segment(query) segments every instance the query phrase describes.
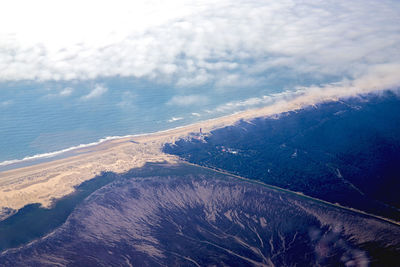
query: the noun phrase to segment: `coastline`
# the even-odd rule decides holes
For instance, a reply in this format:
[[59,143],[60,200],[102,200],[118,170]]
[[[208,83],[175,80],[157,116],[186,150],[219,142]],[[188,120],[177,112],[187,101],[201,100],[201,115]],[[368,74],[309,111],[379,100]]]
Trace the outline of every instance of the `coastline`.
[[[167,143],[173,143],[177,140],[185,137],[192,133],[199,133],[201,127],[203,133],[208,133],[215,129],[231,125],[241,120],[249,120],[254,118],[271,116],[300,109],[309,106],[328,101],[339,101],[338,97],[327,91],[324,95],[312,96],[305,94],[288,101],[284,99],[266,107],[248,110],[225,116],[153,133],[117,137],[101,140],[97,143],[82,145],[64,152],[60,152],[54,157],[44,157],[44,162],[12,169],[0,172],[0,219],[7,209],[18,210],[29,204],[38,203],[45,207],[50,207],[54,201],[63,197],[75,191],[75,187],[85,181],[90,180],[105,171],[111,171],[119,174],[134,168],[142,167],[146,162],[161,162],[176,163],[180,160],[175,156],[162,153],[162,146]],[[358,95],[350,94],[342,96],[343,98]]]

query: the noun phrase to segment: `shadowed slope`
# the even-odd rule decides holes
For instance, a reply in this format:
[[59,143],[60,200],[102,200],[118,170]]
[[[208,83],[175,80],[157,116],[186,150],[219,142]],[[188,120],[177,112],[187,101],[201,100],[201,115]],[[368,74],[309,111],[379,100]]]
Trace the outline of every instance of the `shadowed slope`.
[[399,177],[400,167],[400,99],[392,93],[379,97],[369,95],[343,101],[329,102],[272,117],[260,118],[219,129],[202,138],[183,139],[173,144],[167,144],[163,151],[179,156],[187,161],[201,165],[224,170],[248,178],[260,180],[266,183],[296,191],[334,203],[337,203],[400,221],[400,181]]
[[92,194],[69,218],[66,224],[50,236],[18,250],[9,251],[0,257],[0,264],[8,266],[56,265],[54,264],[80,266],[97,265],[118,266],[122,265],[145,266],[200,266],[211,265],[274,266],[314,265],[318,263],[326,265],[334,265],[355,262],[361,263],[370,261],[376,265],[389,264],[391,260],[398,260],[400,233],[399,227],[365,216],[321,204],[296,195],[278,192],[262,186],[239,181],[233,178],[191,166],[166,166],[148,165],[144,168],[130,171],[124,179],[120,179]]

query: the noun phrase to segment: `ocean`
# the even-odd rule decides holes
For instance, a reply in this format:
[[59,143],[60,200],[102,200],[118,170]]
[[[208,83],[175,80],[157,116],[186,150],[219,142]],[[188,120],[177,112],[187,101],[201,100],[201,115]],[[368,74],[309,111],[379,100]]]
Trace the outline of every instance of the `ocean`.
[[298,84],[298,79],[290,82],[277,79],[270,82],[268,87],[254,86],[247,88],[240,88],[218,89],[205,86],[190,88],[168,87],[163,84],[154,83],[126,78],[114,78],[85,81],[78,81],[66,82],[61,81],[47,82],[28,81],[20,82],[9,82],[0,84],[0,171],[12,163],[35,159],[46,158],[57,155],[62,151],[68,151],[76,147],[92,145],[105,140],[121,136],[150,133],[186,125],[196,122],[231,114],[246,109],[258,107],[269,104],[274,100],[268,96],[287,90],[287,84]]

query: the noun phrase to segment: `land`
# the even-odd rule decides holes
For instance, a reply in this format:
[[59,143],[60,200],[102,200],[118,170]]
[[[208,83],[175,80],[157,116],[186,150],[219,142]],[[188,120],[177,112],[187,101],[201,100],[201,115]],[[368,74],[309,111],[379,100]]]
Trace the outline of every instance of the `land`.
[[119,266],[202,266],[206,265],[277,266],[395,266],[400,259],[400,244],[398,180],[400,153],[400,129],[397,123],[400,119],[400,98],[390,93],[377,95],[322,102],[306,106],[277,105],[148,135],[127,137],[76,150],[62,158],[0,173],[0,201],[3,211],[0,223],[0,266],[81,266],[96,265]]
[[167,143],[173,143],[177,140],[188,137],[192,133],[198,133],[201,127],[203,133],[207,134],[213,130],[234,124],[241,120],[249,120],[259,117],[272,116],[284,112],[300,109],[306,106],[326,101],[337,101],[334,91],[327,90],[325,94],[316,96],[306,94],[289,101],[281,101],[263,108],[246,111],[232,115],[206,121],[179,128],[147,135],[106,141],[98,145],[73,151],[74,155],[68,157],[24,167],[0,172],[0,220],[4,220],[26,205],[38,203],[45,207],[50,207],[54,201],[74,192],[76,187],[83,182],[93,178],[105,171],[111,171],[117,173],[123,173],[133,168],[141,167],[147,162],[167,162],[174,163],[178,162],[178,157],[163,152],[162,147]]
[[119,178],[118,174],[108,172],[84,182],[75,188],[74,192],[59,199],[49,208],[45,208],[37,204],[30,204],[25,206],[13,215],[4,220],[0,221],[0,251],[4,251],[11,248],[15,248],[47,235],[62,225],[75,209],[91,194],[102,187],[114,181]]
[[204,168],[186,164],[164,164],[147,164],[141,168],[133,169],[92,194],[71,214],[63,225],[45,237],[19,248],[8,250],[0,254],[0,265],[5,266],[234,266],[395,266],[399,260],[400,227],[372,217],[334,207],[296,194],[275,189]]
[[266,117],[238,123],[236,125],[217,129],[201,139],[195,138],[179,140],[173,144],[165,144],[164,152],[178,156],[185,161],[210,168],[219,170],[297,192],[333,203],[352,208],[400,222],[400,182],[398,174],[400,170],[400,128],[398,124],[400,120],[400,97],[390,94],[378,97],[368,96],[334,102],[327,102],[295,111],[280,114],[278,118]]

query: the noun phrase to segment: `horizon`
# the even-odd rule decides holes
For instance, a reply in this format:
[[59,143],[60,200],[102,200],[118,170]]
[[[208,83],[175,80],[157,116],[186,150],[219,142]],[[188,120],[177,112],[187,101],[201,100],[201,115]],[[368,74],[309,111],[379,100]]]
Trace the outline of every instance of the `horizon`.
[[22,0],[0,3],[0,23],[8,26],[0,28],[0,145],[0,163],[67,149],[82,144],[94,143],[109,136],[121,136],[159,131],[265,106],[307,95],[313,100],[326,97],[336,98],[382,90],[397,90],[400,84],[400,55],[396,52],[400,47],[400,30],[396,23],[400,18],[400,2],[387,0],[365,5],[363,1],[282,1],[278,3],[253,1],[205,1],[200,4],[194,1],[142,2],[119,1],[111,4],[107,1],[86,2],[72,1],[57,3],[45,0],[34,2]]

